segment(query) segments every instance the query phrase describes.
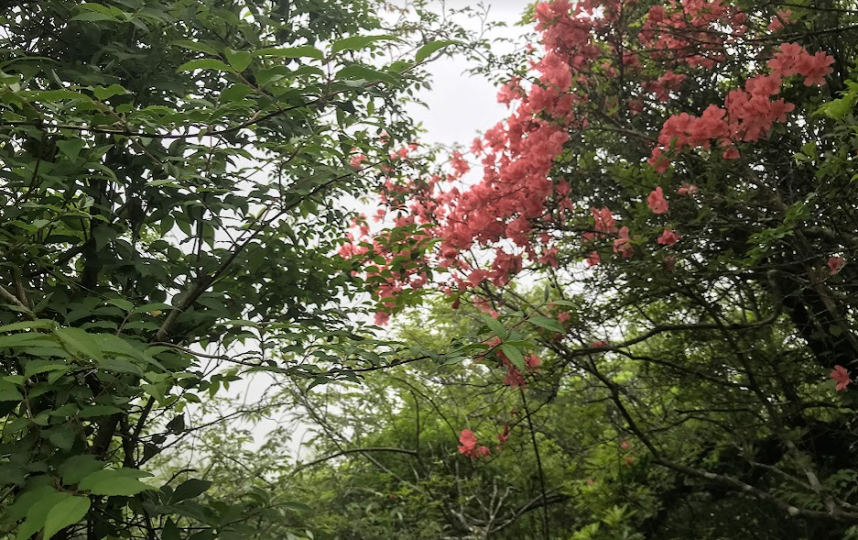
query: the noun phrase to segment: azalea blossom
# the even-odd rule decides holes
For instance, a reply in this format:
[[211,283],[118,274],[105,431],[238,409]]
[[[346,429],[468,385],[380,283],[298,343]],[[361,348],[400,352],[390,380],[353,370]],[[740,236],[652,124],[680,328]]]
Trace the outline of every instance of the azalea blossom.
[[834,275],[842,269],[846,262],[844,258],[837,256],[830,256],[827,262],[827,265],[830,271],[830,275]]
[[648,206],[651,211],[656,214],[662,214],[668,212],[669,205],[664,196],[662,188],[659,186],[648,195],[647,202]]
[[463,429],[459,437],[460,446],[458,446],[458,451],[462,454],[472,458],[482,457],[488,455],[490,452],[489,448],[485,446],[477,446],[478,441],[474,432],[469,429]]
[[677,190],[679,195],[688,196],[692,196],[698,193],[699,189],[696,185],[685,183],[683,183],[681,187]]
[[362,162],[366,160],[366,156],[362,154],[359,154],[352,157],[349,162],[350,166],[355,168],[359,168]]
[[837,382],[835,387],[836,393],[846,389],[847,386],[852,383],[850,378],[849,373],[843,366],[839,365],[835,365],[834,369],[830,372],[829,377]]
[[658,238],[657,242],[661,245],[671,246],[677,243],[680,237],[673,229],[668,228],[663,231],[662,235]]
[[734,160],[739,158],[740,156],[739,150],[734,146],[730,146],[722,153],[722,158],[726,160]]
[[619,253],[625,258],[631,257],[633,253],[633,248],[629,234],[629,229],[625,226],[619,229],[618,234],[619,238],[613,241],[613,249],[615,253]]
[[793,12],[789,9],[785,10],[778,11],[776,16],[772,18],[768,27],[768,31],[775,32],[784,28],[784,23],[789,24]]
[[656,147],[652,153],[652,157],[647,161],[654,169],[658,173],[662,174],[666,173],[670,165],[670,161],[668,157],[664,155],[662,150],[660,147]]

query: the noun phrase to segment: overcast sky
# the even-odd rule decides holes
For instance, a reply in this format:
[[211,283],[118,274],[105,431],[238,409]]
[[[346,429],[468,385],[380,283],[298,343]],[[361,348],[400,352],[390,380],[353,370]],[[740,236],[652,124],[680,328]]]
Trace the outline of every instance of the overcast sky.
[[[507,108],[496,101],[497,89],[483,77],[469,75],[466,71],[472,66],[462,57],[444,57],[430,64],[428,71],[433,75],[433,89],[423,90],[418,97],[427,104],[429,108],[414,106],[410,109],[413,117],[421,122],[427,131],[422,140],[427,143],[463,144],[468,148],[477,133],[487,130],[505,117]],[[497,30],[491,35],[515,38],[525,33],[527,29],[515,26],[528,4],[525,0],[495,0],[486,3],[490,6],[489,20],[506,22],[508,26]],[[447,9],[459,9],[476,3],[462,0],[446,1]],[[458,23],[472,30],[479,30],[478,21],[457,17]]]

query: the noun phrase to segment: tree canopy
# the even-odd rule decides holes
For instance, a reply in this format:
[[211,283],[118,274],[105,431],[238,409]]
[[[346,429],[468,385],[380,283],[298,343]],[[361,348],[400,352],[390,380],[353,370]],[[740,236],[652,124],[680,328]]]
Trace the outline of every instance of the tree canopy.
[[[10,538],[100,538],[560,539],[845,539],[858,537],[858,469],[855,464],[856,285],[858,119],[858,5],[851,1],[554,0],[523,6],[522,32],[535,29],[511,54],[494,54],[485,34],[465,32],[455,21],[475,10],[439,14],[420,1],[401,9],[375,0],[205,0],[22,1],[8,3],[0,22],[0,193],[1,199],[0,372],[0,534]],[[464,148],[427,148],[406,109],[429,84],[424,64],[449,51],[465,54],[477,74],[495,79],[509,114]],[[300,421],[298,430],[283,423],[260,438],[260,426],[282,415]],[[313,453],[291,456],[300,435]]]

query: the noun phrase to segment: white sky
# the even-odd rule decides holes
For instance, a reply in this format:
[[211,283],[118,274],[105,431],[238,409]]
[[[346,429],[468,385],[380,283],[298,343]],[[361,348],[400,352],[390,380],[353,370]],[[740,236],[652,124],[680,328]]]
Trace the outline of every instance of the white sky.
[[[422,123],[427,132],[422,139],[424,143],[463,144],[468,148],[477,133],[488,130],[507,115],[507,108],[496,100],[497,88],[483,77],[470,75],[465,71],[472,67],[467,60],[459,56],[441,58],[428,65],[428,71],[432,74],[433,90],[423,90],[418,96],[428,107],[411,106],[410,112],[414,118]],[[522,0],[494,0],[487,3],[490,7],[488,20],[506,22],[508,27],[495,29],[491,36],[516,38],[531,29],[516,26],[529,2]],[[446,1],[447,9],[459,9],[475,3],[462,0]],[[478,21],[457,17],[458,22],[470,30],[479,30]]]

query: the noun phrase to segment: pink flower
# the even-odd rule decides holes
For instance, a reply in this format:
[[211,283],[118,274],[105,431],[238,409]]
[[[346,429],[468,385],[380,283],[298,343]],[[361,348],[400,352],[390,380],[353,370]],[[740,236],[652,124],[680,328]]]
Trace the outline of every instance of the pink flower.
[[613,241],[613,249],[615,253],[619,253],[625,258],[631,257],[633,253],[633,247],[630,242],[629,231],[628,227],[623,226],[618,232],[619,238]]
[[461,444],[458,448],[459,452],[463,454],[467,454],[475,448],[477,443],[477,439],[473,431],[469,429],[463,429],[460,434],[459,441]]
[[586,260],[588,267],[592,267],[600,264],[600,254],[596,251],[592,251],[589,255]]
[[784,26],[780,20],[776,17],[773,17],[770,22],[768,26],[768,30],[772,32],[775,32],[782,29]]
[[785,24],[789,24],[793,12],[789,9],[783,10],[777,12],[776,16],[772,18],[768,27],[768,30],[774,32],[783,29]]
[[491,451],[485,446],[477,446],[478,441],[474,433],[468,429],[463,429],[459,437],[459,441],[461,444],[458,448],[459,452],[462,454],[472,458],[482,457],[488,455]]
[[839,272],[845,264],[845,260],[841,257],[837,256],[833,256],[828,259],[827,264],[830,270],[830,275],[833,275]]
[[678,189],[678,194],[685,196],[692,196],[698,193],[699,189],[696,185],[685,183]]
[[361,154],[359,154],[352,157],[349,163],[350,165],[351,166],[355,168],[359,168],[362,162],[366,160],[366,156]]
[[768,65],[775,73],[785,77],[788,77],[798,72],[795,65],[798,58],[807,53],[803,47],[797,43],[785,43],[780,46],[780,52],[776,53],[773,58],[769,60]]
[[834,369],[830,372],[829,377],[837,382],[835,389],[837,393],[838,392],[842,391],[852,382],[849,376],[849,372],[841,365],[835,365]]
[[627,440],[623,440],[620,445],[621,449],[625,450],[629,450],[631,447],[631,443]]
[[666,173],[670,165],[670,159],[663,154],[662,149],[657,147],[653,150],[652,155],[648,162],[653,168],[657,172],[661,174]]
[[664,199],[664,195],[661,187],[659,186],[648,195],[647,202],[648,206],[651,211],[656,214],[662,214],[668,212],[668,202]]
[[524,359],[526,365],[528,370],[536,372],[541,364],[541,359],[534,354],[528,354]]
[[795,67],[799,74],[805,77],[804,86],[812,86],[813,84],[826,85],[824,77],[833,71],[830,65],[834,63],[834,58],[821,51],[812,56],[808,52],[798,58],[796,62]]
[[680,237],[674,230],[670,229],[665,229],[660,237],[658,238],[657,243],[661,245],[671,246],[677,243]]
[[604,348],[609,346],[609,342],[606,340],[599,340],[591,343],[591,347],[594,348]]
[[740,154],[738,150],[735,146],[730,146],[722,153],[722,158],[726,160],[734,160],[739,158]]
[[615,221],[611,211],[607,207],[599,209],[593,208],[589,209],[594,220],[595,229],[600,232],[616,232]]
[[745,87],[746,91],[753,96],[760,96],[766,98],[779,93],[782,85],[782,79],[780,75],[776,74],[770,75],[758,75],[747,80]]
[[523,375],[517,368],[510,364],[507,369],[507,372],[503,379],[503,383],[511,387],[511,388],[526,387],[527,383]]

